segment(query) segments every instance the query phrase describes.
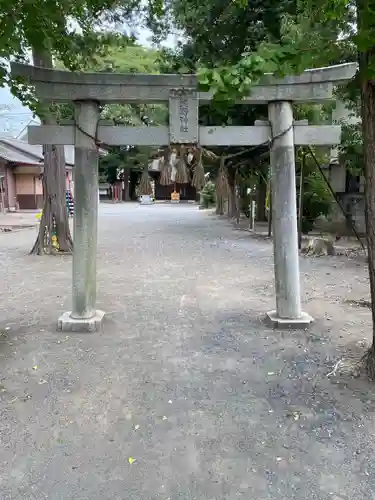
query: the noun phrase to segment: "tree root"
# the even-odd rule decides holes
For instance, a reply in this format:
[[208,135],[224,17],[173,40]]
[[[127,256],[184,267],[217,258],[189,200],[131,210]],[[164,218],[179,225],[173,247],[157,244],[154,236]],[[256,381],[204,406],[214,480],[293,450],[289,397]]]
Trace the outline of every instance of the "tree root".
[[368,376],[371,381],[375,380],[375,344],[373,344],[367,351],[361,360],[364,367]]
[[38,235],[34,244],[29,254],[42,256],[43,255],[48,255],[71,254],[73,251],[73,242],[70,233],[66,231],[63,225],[60,232],[60,238],[57,238],[58,244],[59,242],[58,248],[55,248],[50,237],[46,238],[46,234],[52,234],[53,227],[51,223],[49,223],[49,228],[41,223],[39,228]]
[[359,378],[363,372],[363,367],[361,359],[357,359],[348,357],[347,358],[343,358],[338,361],[334,366],[332,370],[326,375],[329,378],[340,377],[344,377]]
[[29,253],[29,255],[36,255],[40,256],[45,255],[69,255],[73,253],[73,245],[71,245],[71,247],[67,249],[62,249],[60,248],[59,250],[52,248],[50,249],[45,247],[39,243],[39,237],[35,242],[33,247]]
[[338,360],[330,372],[326,376],[329,378],[340,377],[349,377],[353,378],[366,377],[371,381],[375,381],[375,343],[372,346],[368,348],[363,356],[354,355]]

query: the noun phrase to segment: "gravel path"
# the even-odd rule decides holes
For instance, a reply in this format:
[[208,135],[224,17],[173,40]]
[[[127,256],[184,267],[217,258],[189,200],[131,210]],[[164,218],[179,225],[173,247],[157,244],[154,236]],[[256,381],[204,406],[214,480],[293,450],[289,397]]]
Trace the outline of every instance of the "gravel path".
[[365,380],[326,376],[340,357],[361,352],[360,343],[370,335],[371,321],[369,309],[350,305],[344,301],[368,299],[368,281],[364,261],[344,258],[300,259],[304,279],[304,308],[318,320],[310,332],[278,332],[265,328],[262,321],[265,312],[274,307],[271,242],[254,239],[192,206],[101,205],[98,274],[98,307],[108,312],[103,334],[67,335],[55,332],[57,315],[69,309],[71,258],[28,256],[36,229],[0,234],[0,261],[2,281],[2,312],[0,322],[0,496],[1,500],[292,500],[375,500],[374,386]]

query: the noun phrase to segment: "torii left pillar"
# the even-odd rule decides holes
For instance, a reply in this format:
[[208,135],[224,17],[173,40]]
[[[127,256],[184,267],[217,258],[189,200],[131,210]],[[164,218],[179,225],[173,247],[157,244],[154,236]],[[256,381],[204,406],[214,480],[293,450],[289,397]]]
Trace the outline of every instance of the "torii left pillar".
[[96,263],[97,241],[98,201],[98,149],[94,139],[96,135],[99,116],[99,103],[92,101],[75,102],[75,181],[75,207],[74,230],[73,238],[74,242],[72,286],[72,310],[65,313],[58,319],[58,329],[63,331],[76,332],[87,332],[100,330],[105,312],[96,309]]

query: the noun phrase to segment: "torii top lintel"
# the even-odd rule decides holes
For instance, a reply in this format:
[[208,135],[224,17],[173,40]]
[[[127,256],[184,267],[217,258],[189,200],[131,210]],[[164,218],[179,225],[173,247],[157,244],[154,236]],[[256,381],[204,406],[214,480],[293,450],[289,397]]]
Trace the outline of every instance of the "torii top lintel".
[[[151,103],[168,102],[173,92],[186,92],[195,97],[203,104],[211,100],[212,94],[204,92],[198,92],[198,81],[196,75],[184,74],[161,74],[157,75],[143,74],[97,73],[81,73],[41,68],[12,62],[11,69],[13,76],[23,77],[35,86],[36,92],[44,101],[67,102],[82,100],[95,100],[104,103]],[[241,104],[263,104],[274,101],[319,102],[332,98],[334,86],[347,82],[354,76],[357,70],[357,63],[348,63],[329,67],[305,70],[302,74],[278,79],[270,74],[265,75],[259,83],[253,87],[251,95],[242,100]]]

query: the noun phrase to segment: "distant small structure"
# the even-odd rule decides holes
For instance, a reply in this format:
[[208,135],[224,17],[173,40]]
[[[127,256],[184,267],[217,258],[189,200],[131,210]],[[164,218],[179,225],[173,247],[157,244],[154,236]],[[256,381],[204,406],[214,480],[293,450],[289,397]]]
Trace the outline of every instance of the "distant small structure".
[[[1,210],[15,211],[19,209],[24,210],[35,210],[43,208],[43,191],[42,176],[44,168],[43,163],[44,159],[42,146],[38,145],[31,145],[22,140],[5,137],[0,138],[0,191],[1,195],[0,200]],[[66,189],[74,196],[74,182],[73,177],[74,155],[74,146],[65,146],[66,168]]]

